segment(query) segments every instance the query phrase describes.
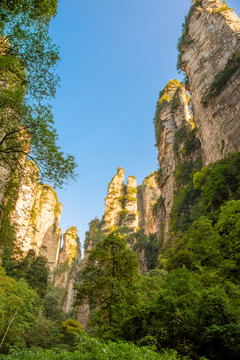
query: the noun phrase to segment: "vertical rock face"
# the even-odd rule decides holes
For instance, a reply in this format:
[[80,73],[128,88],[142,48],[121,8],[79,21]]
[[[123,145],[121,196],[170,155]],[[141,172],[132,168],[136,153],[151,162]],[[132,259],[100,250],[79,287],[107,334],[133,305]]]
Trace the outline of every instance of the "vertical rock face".
[[158,172],[154,172],[146,177],[143,182],[138,188],[138,199],[139,221],[139,227],[143,229],[146,235],[155,234],[159,237],[161,226],[165,221],[165,211],[164,204],[162,200],[161,191],[158,184],[158,176],[159,176]]
[[[27,162],[24,171],[21,181],[19,185],[15,207],[10,216],[12,225],[15,231],[15,247],[19,249],[23,254],[24,257],[31,248],[32,238],[26,235],[29,225],[30,225],[35,214],[32,210],[36,199],[37,193],[39,193],[38,175],[38,168],[31,162]],[[36,251],[36,246],[33,250]],[[37,252],[39,252],[39,248]]]
[[103,230],[107,230],[111,228],[114,224],[116,224],[118,219],[119,213],[122,209],[122,199],[124,191],[124,177],[125,173],[123,169],[120,167],[118,167],[117,173],[113,178],[109,184],[108,189],[107,196],[105,200],[105,212],[103,217],[102,228]]
[[46,257],[51,271],[57,266],[58,254],[60,246],[60,234],[59,224],[62,206],[58,201],[56,193],[51,186],[38,184],[35,200],[31,211],[28,226],[26,230],[24,242],[31,242],[31,247],[35,252],[37,254]]
[[133,176],[129,176],[127,180],[127,184],[124,197],[123,200],[123,204],[124,208],[122,210],[120,214],[121,219],[119,218],[117,223],[116,225],[126,228],[130,230],[130,232],[134,232],[138,226],[138,218],[137,197],[137,182],[135,177]]
[[[173,203],[173,199],[175,183],[174,173],[178,162],[178,158],[176,154],[176,134],[179,129],[184,128],[188,131],[191,131],[192,127],[191,120],[191,114],[189,108],[189,98],[183,86],[176,80],[171,80],[160,93],[155,116],[155,128],[156,142],[158,150],[158,159],[160,167],[160,185],[161,195],[166,213],[165,222],[165,241],[169,228],[169,224],[170,214]],[[181,148],[181,140],[179,145]]]
[[84,261],[87,257],[87,254],[93,249],[94,245],[102,240],[103,236],[103,232],[101,229],[101,223],[98,217],[94,218],[89,224],[89,231],[87,231],[85,235],[84,248]]
[[[16,200],[13,208],[9,214],[9,222],[14,231],[14,252],[18,258],[20,253],[20,258],[26,256],[29,250],[33,250],[37,256],[40,255],[46,257],[51,271],[55,268],[57,264],[60,245],[60,236],[59,223],[62,207],[58,200],[56,193],[50,186],[38,184],[38,168],[33,162],[27,161],[19,183],[15,183],[14,196],[16,196]],[[8,203],[12,199],[6,199],[6,208],[8,207]]]
[[61,251],[60,251],[58,267],[55,273],[54,286],[59,287],[65,290],[65,295],[63,305],[63,311],[66,313],[72,310],[74,303],[74,299],[76,291],[74,288],[74,284],[76,283],[77,273],[80,269],[81,257],[81,251],[76,227],[70,227],[63,236],[63,247]]
[[135,176],[129,176],[127,180],[127,186],[124,185],[124,177],[125,173],[123,169],[119,166],[117,173],[109,184],[107,196],[105,200],[105,211],[101,225],[101,230],[105,231],[109,231],[111,227],[116,226],[121,228],[125,228],[129,232],[134,232],[138,226],[137,198],[137,182]]
[[81,260],[81,252],[78,235],[77,234],[77,228],[73,226],[67,230],[63,236],[63,247],[61,251],[60,250],[59,260],[59,264],[66,262],[69,264],[67,265],[69,265],[73,263],[75,259]]
[[196,3],[190,11],[186,25],[186,31],[179,45],[181,51],[180,62],[181,69],[186,73],[188,80],[188,85],[194,110],[195,121],[198,128],[203,150],[203,159],[205,165],[215,161],[221,158],[228,153],[240,150],[240,144],[239,140],[240,136],[240,20],[231,8],[230,10],[221,0],[204,0]]
[[7,188],[11,174],[11,170],[5,167],[0,165],[0,205],[2,205],[4,200]]

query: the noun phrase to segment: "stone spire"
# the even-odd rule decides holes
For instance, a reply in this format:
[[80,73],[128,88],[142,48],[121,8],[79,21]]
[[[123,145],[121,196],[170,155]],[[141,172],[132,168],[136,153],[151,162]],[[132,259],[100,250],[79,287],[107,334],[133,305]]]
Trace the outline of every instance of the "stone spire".
[[80,269],[81,259],[81,251],[77,232],[77,228],[73,226],[68,229],[63,236],[63,247],[60,252],[59,261],[55,274],[54,282],[54,286],[63,289],[65,294],[63,304],[63,311],[66,313],[73,309],[74,302],[74,298],[76,293],[74,286],[76,283],[77,273]]
[[104,231],[110,231],[113,226],[120,228],[125,228],[126,232],[134,232],[138,226],[137,194],[137,182],[135,176],[129,176],[127,180],[127,186],[124,185],[124,177],[125,173],[123,169],[119,166],[117,173],[109,184],[107,196],[105,200],[105,211],[102,222],[101,229]]
[[[62,209],[62,205],[59,201],[56,193],[52,187],[48,185],[43,185],[38,182],[38,169],[34,162],[27,161],[20,183],[15,184],[15,194],[10,195],[16,197],[15,203],[11,212],[7,214],[13,231],[14,245],[16,256],[24,258],[27,254],[29,250],[33,250],[36,256],[45,256],[48,262],[48,265],[51,271],[55,268],[57,264],[60,245],[60,234],[59,223]],[[5,209],[9,208],[7,203],[13,200],[6,195]]]
[[124,191],[124,177],[125,173],[123,169],[124,168],[118,167],[116,175],[113,178],[109,184],[107,194],[107,196],[105,200],[105,212],[103,217],[102,226],[102,230],[109,230],[112,226],[117,224],[118,216],[119,212],[121,212],[122,208],[122,203]]
[[135,177],[133,176],[129,176],[127,180],[127,184],[123,201],[123,207],[121,214],[122,219],[118,221],[118,225],[124,228],[128,228],[130,232],[134,232],[138,226],[138,216],[137,195],[137,182]]
[[[189,98],[183,85],[176,80],[170,80],[163,90],[161,91],[157,105],[155,117],[155,128],[156,142],[158,150],[158,159],[160,167],[160,185],[162,204],[162,209],[166,212],[165,225],[165,234],[167,234],[169,230],[169,224],[171,208],[172,209],[175,184],[174,172],[175,172],[181,151],[177,151],[183,146],[184,135],[183,137],[180,132],[188,132],[192,130],[193,124],[189,107]],[[179,136],[179,140],[175,138]]]

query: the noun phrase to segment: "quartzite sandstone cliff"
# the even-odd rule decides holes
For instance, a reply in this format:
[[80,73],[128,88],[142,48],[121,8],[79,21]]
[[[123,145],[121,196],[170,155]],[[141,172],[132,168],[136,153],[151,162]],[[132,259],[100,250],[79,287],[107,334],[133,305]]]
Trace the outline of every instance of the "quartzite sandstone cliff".
[[[60,235],[59,223],[62,206],[59,202],[55,191],[48,185],[43,185],[38,182],[38,169],[36,165],[29,161],[26,164],[18,186],[15,205],[14,209],[10,212],[10,224],[14,230],[14,250],[19,252],[20,257],[25,257],[29,250],[34,250],[36,256],[45,256],[47,259],[49,267],[51,271],[55,268],[57,264],[60,245]],[[13,200],[6,198],[6,202]]]
[[55,273],[54,282],[54,286],[65,290],[63,302],[63,311],[67,313],[72,310],[74,303],[74,299],[76,291],[74,287],[77,281],[77,275],[80,270],[81,260],[81,251],[76,227],[72,227],[67,230],[63,236],[63,247],[60,252],[58,265]]
[[203,158],[204,164],[208,164],[221,158],[228,153],[240,150],[240,74],[240,20],[233,10],[219,0],[204,0],[197,2],[190,12],[186,25],[186,28],[181,47],[182,54],[180,64],[182,70],[186,73],[188,80],[188,88],[191,94],[191,98],[193,106],[195,122],[198,129],[203,151]]
[[181,154],[181,149],[184,145],[182,139],[176,145],[176,135],[179,130],[184,128],[186,132],[191,132],[193,125],[193,121],[189,106],[189,98],[183,85],[176,80],[171,80],[160,93],[157,105],[155,117],[155,129],[156,143],[158,151],[158,160],[160,168],[160,180],[159,178],[160,189],[166,215],[164,220],[165,224],[165,241],[169,230],[169,222],[171,209],[173,204],[173,200],[175,185],[175,177],[174,175],[179,161],[181,161],[178,154]]
[[101,224],[101,229],[106,232],[109,232],[114,225],[120,228],[125,228],[127,232],[135,232],[138,225],[137,198],[137,182],[135,176],[129,176],[127,180],[127,186],[124,185],[124,177],[125,173],[123,169],[119,167],[116,174],[113,178],[109,184],[107,194],[105,201],[105,212]]

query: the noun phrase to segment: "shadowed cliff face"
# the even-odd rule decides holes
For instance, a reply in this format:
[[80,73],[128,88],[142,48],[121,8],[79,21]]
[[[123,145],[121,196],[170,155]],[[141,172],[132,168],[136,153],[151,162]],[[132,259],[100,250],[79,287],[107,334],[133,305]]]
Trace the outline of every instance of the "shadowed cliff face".
[[161,195],[161,191],[159,187],[157,179],[159,175],[158,172],[154,172],[146,177],[143,182],[138,188],[138,200],[139,222],[139,227],[144,230],[145,235],[156,234],[159,236],[161,228],[161,224],[165,222],[165,211],[164,204],[160,202],[162,198]]
[[205,165],[215,161],[221,158],[228,153],[240,150],[240,144],[239,140],[240,134],[240,27],[240,20],[235,13],[219,0],[206,0],[197,3],[190,12],[186,24],[186,28],[181,47],[181,60],[180,65],[182,69],[186,74],[188,79],[188,85],[194,110],[194,118],[199,131],[203,152],[203,160]]
[[63,236],[63,247],[60,252],[58,265],[55,273],[54,282],[54,286],[65,290],[65,294],[63,304],[63,311],[66,313],[72,310],[74,303],[74,298],[76,292],[74,286],[77,280],[77,273],[80,269],[81,259],[81,251],[76,227],[70,227]]

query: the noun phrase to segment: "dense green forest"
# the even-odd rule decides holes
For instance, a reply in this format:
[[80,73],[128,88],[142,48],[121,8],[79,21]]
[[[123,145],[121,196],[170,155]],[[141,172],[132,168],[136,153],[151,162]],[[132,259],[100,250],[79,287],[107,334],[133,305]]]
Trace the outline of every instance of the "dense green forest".
[[[95,246],[86,259],[77,290],[75,309],[66,314],[62,312],[61,294],[49,284],[49,270],[45,257],[36,257],[31,253],[20,263],[7,254],[4,258],[0,268],[0,360],[24,359],[61,360],[69,359],[82,360],[121,359],[174,360],[238,360],[240,355],[240,153],[231,154],[213,164],[201,168],[201,162],[192,163],[185,159],[196,145],[195,129],[186,137],[183,130],[175,137],[176,149],[179,136],[185,137],[184,153],[186,157],[175,171],[176,189],[171,213],[170,236],[169,243],[163,245],[161,237],[147,236],[140,230],[135,234],[126,236],[117,230],[105,236],[100,230],[99,223],[96,219],[90,229],[94,234]],[[57,10],[57,0],[20,0],[16,1],[2,0],[0,7],[0,75],[12,83],[0,96],[0,111],[2,124],[17,114],[23,120],[12,125],[0,143],[1,161],[13,168],[18,165],[19,159],[17,153],[26,153],[26,143],[16,134],[30,132],[32,151],[29,155],[39,164],[43,179],[48,179],[60,187],[67,178],[73,176],[76,165],[72,156],[65,156],[56,144],[57,135],[53,125],[51,110],[45,101],[54,95],[58,80],[54,70],[59,57],[57,49],[48,36],[48,23]],[[90,304],[90,317],[88,330],[84,331],[81,324],[76,320],[76,307],[86,302]],[[136,244],[135,249],[144,249],[147,257],[148,272],[140,274],[136,252],[128,247],[129,241]]]
[[[237,359],[240,351],[240,306],[239,267],[240,224],[240,153],[235,153],[198,171],[193,171],[189,177],[189,184],[185,187],[184,200],[176,190],[175,201],[172,212],[181,212],[185,220],[178,224],[172,223],[172,235],[175,241],[175,245],[160,251],[157,267],[142,275],[139,274],[137,258],[135,252],[129,248],[125,237],[116,231],[98,242],[89,255],[82,273],[82,282],[78,287],[77,304],[81,304],[87,299],[91,305],[90,330],[84,333],[80,324],[74,320],[74,312],[70,314],[62,314],[59,302],[59,295],[47,285],[48,270],[44,258],[35,258],[30,255],[20,264],[9,259],[3,263],[5,270],[1,270],[1,292],[0,303],[1,325],[1,352],[10,354],[1,358],[9,359],[14,358],[35,359],[54,358],[99,359],[105,354],[111,359],[123,359],[125,355],[130,358],[163,359],[184,359],[187,355],[191,359]],[[194,206],[188,207],[188,188],[191,189],[191,199],[195,199]],[[146,237],[145,243],[151,240]]]

